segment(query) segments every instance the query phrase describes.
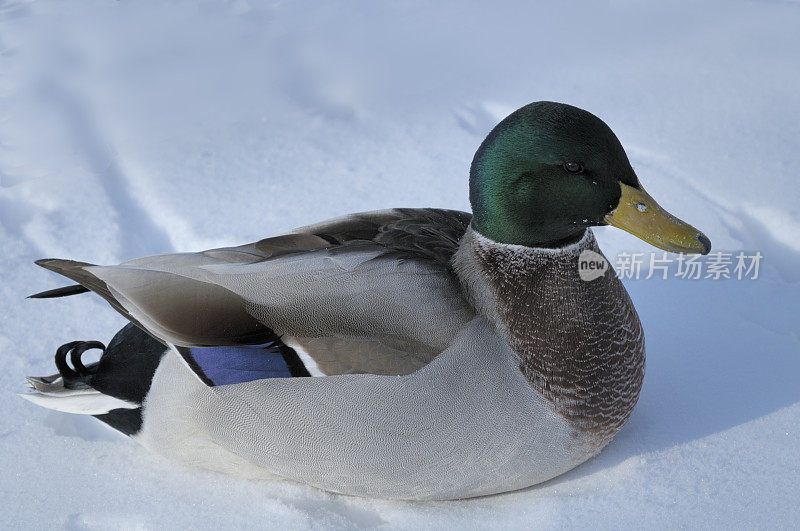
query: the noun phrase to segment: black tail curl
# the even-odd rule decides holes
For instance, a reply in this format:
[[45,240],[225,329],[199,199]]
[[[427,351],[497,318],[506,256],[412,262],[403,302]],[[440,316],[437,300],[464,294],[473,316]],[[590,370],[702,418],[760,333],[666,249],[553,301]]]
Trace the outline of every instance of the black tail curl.
[[[130,322],[115,334],[107,346],[98,341],[73,341],[60,346],[55,352],[55,363],[58,373],[42,377],[29,377],[28,382],[36,393],[67,398],[86,390],[91,390],[127,402],[130,407],[122,406],[93,416],[124,434],[133,436],[140,431],[143,424],[143,414],[141,405],[148,393],[156,371],[167,349],[163,344]],[[93,349],[101,350],[101,355],[98,361],[86,364],[82,359],[83,353]]]
[[[81,356],[88,350],[95,349],[99,349],[104,353],[106,348],[104,344],[98,341],[73,341],[60,346],[57,350],[55,356],[55,363],[59,373],[62,377],[65,388],[74,390],[87,388],[91,387],[91,380],[97,374],[98,362],[91,363],[86,367],[81,360]],[[67,358],[68,353],[73,367],[68,366]]]

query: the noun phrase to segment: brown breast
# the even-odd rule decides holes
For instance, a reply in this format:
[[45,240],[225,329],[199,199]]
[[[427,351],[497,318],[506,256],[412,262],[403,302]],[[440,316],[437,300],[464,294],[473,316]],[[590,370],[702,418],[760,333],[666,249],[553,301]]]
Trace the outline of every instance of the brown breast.
[[602,277],[589,281],[582,281],[578,272],[578,256],[586,249],[601,253],[590,230],[580,242],[561,251],[541,250],[495,243],[469,230],[453,263],[473,300],[492,294],[493,302],[475,301],[478,309],[494,322],[520,360],[520,369],[534,388],[548,400],[556,411],[568,419],[579,432],[588,434],[600,444],[605,444],[618,431],[631,415],[641,388],[645,364],[643,331],[631,300],[611,267]]

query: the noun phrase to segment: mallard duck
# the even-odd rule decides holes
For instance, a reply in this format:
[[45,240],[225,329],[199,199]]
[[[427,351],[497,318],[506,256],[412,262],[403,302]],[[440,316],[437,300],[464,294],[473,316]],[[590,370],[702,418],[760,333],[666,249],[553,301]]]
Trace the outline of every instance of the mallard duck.
[[[521,489],[558,476],[598,453],[630,418],[640,392],[645,368],[644,336],[635,308],[613,268],[587,281],[578,273],[581,255],[604,259],[590,227],[616,225],[661,249],[681,253],[708,253],[711,243],[701,232],[664,211],[642,187],[617,137],[603,121],[586,111],[561,103],[538,102],[522,107],[500,122],[483,141],[472,160],[469,183],[472,214],[452,210],[403,208],[350,215],[238,247],[139,258],[112,267],[52,258],[36,263],[80,283],[32,296],[44,299],[93,291],[131,321],[107,345],[93,341],[71,342],[56,350],[57,375],[30,379],[28,400],[56,410],[93,415],[158,453],[215,470],[287,478],[341,494],[400,499],[457,499]],[[80,356],[93,347],[104,351],[98,363],[83,365]]]

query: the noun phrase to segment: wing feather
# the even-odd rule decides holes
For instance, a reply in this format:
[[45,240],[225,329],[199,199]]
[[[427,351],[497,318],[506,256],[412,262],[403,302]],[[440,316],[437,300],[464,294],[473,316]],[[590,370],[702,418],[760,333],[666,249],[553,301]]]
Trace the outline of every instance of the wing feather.
[[309,355],[334,374],[349,372],[400,374],[410,372],[427,363],[447,346],[451,337],[474,316],[450,267],[450,260],[469,223],[470,215],[463,212],[433,209],[395,209],[353,215],[305,227],[286,234],[245,245],[200,252],[153,256],[129,261],[117,266],[100,266],[67,260],[44,259],[36,263],[69,278],[102,296],[115,310],[163,341],[187,347],[258,344],[282,334],[304,345]]

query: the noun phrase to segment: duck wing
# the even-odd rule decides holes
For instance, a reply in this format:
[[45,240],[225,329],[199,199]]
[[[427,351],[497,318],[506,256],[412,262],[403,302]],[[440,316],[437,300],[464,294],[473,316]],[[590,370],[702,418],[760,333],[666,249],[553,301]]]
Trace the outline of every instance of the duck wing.
[[453,337],[476,314],[465,298],[449,262],[472,217],[464,212],[438,209],[396,209],[351,215],[302,228],[290,233],[241,246],[190,253],[162,255],[132,260],[116,266],[99,266],[66,260],[42,259],[36,264],[61,274],[102,296],[116,310],[163,342],[184,347],[251,345],[274,341],[277,336],[302,353],[305,362],[324,375],[351,373],[408,374],[427,364],[450,344]]

